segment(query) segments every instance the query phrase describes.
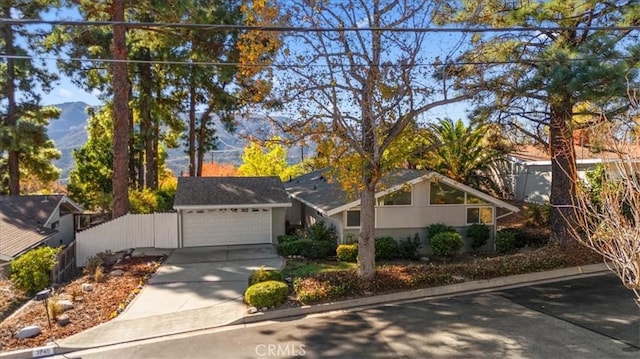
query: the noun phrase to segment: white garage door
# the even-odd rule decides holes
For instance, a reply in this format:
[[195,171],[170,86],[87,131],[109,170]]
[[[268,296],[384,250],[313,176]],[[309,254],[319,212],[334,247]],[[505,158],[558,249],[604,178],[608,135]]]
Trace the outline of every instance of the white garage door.
[[271,209],[260,209],[244,208],[240,209],[192,210],[183,212],[183,247],[222,245],[255,244],[271,243]]

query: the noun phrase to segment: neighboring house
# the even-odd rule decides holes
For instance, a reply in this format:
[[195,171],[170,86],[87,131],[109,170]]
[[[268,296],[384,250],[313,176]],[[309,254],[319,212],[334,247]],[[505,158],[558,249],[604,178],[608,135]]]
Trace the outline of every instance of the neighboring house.
[[274,243],[277,236],[285,233],[285,209],[292,206],[281,181],[278,177],[179,177],[174,206],[178,213],[179,247]]
[[[497,178],[502,184],[513,200],[537,203],[544,203],[549,202],[551,187],[551,156],[549,152],[539,146],[529,145],[521,145],[509,155]],[[636,164],[640,164],[640,149],[632,148],[630,152],[624,153],[596,146],[591,146],[583,138],[574,144],[578,178],[585,181],[587,172],[592,171],[599,165],[604,165],[608,174],[615,176],[618,167],[621,163],[623,158]]]
[[73,242],[75,238],[75,230],[74,215],[82,213],[83,209],[77,204],[64,195],[26,195],[24,196],[0,196],[0,260],[7,261],[18,257],[29,249],[42,245],[47,245],[55,247]]
[[[426,237],[426,226],[436,223],[443,223],[453,226],[464,235],[468,226],[474,223],[484,223],[490,226],[495,234],[496,208],[503,208],[509,214],[519,211],[518,208],[437,173],[429,171],[402,169],[393,172],[381,181],[380,190],[376,193],[377,203],[375,210],[375,237],[390,236],[398,240],[414,236],[417,232],[423,241]],[[327,170],[320,170],[291,180],[285,183],[285,187],[293,201],[293,206],[288,213],[287,219],[290,225],[305,227],[321,220],[334,225],[343,243],[357,240],[360,224],[360,200],[349,196],[338,182],[328,180],[326,176]],[[485,247],[493,248],[493,240]],[[467,242],[465,250],[469,248]]]

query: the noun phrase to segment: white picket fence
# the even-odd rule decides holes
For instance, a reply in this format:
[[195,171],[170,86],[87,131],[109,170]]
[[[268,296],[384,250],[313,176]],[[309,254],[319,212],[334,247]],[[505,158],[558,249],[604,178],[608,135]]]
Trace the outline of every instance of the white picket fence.
[[177,213],[155,213],[153,214],[129,214],[91,228],[76,234],[76,260],[77,266],[84,266],[87,258],[101,252],[108,251],[115,252],[132,248],[178,248],[178,220]]

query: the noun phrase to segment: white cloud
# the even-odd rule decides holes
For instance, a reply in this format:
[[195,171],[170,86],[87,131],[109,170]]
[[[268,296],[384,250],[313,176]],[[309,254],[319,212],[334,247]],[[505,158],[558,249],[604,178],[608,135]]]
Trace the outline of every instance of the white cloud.
[[62,88],[58,90],[59,97],[60,96],[64,98],[69,98],[73,97],[73,92],[67,89],[63,88]]
[[91,91],[91,95],[96,96],[94,97],[99,97],[102,93],[101,91],[97,89],[94,89]]

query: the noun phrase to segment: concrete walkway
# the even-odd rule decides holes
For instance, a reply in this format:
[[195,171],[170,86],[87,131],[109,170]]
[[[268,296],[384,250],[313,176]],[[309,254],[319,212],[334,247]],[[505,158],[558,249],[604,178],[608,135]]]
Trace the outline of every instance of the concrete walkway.
[[278,269],[283,267],[284,263],[271,245],[185,248],[173,250],[167,259],[140,293],[121,315],[115,319],[62,340],[58,343],[63,347],[75,348],[101,346],[133,341],[224,325],[242,318],[246,313],[246,307],[243,301],[243,296],[250,272],[263,266],[268,269]]

